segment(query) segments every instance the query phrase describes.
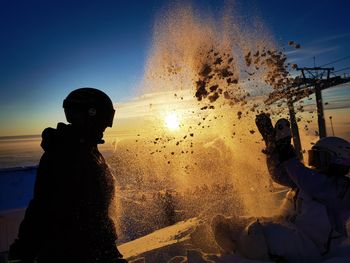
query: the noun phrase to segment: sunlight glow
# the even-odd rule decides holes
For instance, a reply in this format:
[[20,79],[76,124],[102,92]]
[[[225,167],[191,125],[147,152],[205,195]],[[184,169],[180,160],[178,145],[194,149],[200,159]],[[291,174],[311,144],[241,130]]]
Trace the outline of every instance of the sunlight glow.
[[173,130],[177,130],[180,126],[180,125],[179,119],[176,113],[174,112],[167,114],[165,118],[165,124],[168,129]]

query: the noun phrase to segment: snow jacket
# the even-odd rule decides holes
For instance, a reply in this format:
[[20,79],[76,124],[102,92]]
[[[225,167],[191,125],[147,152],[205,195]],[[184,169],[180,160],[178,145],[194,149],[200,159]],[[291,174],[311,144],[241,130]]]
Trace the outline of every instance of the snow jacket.
[[114,180],[103,157],[97,149],[97,144],[88,143],[81,139],[78,132],[70,125],[59,123],[56,129],[48,128],[43,131],[41,145],[44,151],[38,168],[34,191],[34,196],[26,210],[25,217],[20,226],[18,238],[10,249],[10,255],[17,255],[24,262],[32,262],[36,258],[41,262],[117,262],[121,255],[116,247],[117,236],[114,225],[108,214],[110,205],[114,195]]
[[278,156],[270,155],[267,159],[267,163],[269,171],[273,180],[278,183],[292,188],[293,190],[288,193],[285,203],[289,203],[293,209],[289,209],[288,220],[296,225],[297,229],[301,231],[317,245],[322,254],[326,254],[330,248],[331,244],[336,242],[347,236],[346,227],[346,222],[350,215],[350,179],[343,176],[328,176],[317,172],[304,166],[300,161],[294,158],[281,163],[277,160]]

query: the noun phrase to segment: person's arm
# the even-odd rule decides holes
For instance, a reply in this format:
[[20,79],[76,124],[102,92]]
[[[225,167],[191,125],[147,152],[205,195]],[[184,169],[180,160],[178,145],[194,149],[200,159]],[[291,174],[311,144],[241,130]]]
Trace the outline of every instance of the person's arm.
[[[257,115],[255,121],[258,129],[266,145],[266,148],[263,152],[267,155],[266,161],[268,170],[272,180],[277,183],[288,187],[295,188],[295,184],[289,177],[284,168],[281,164],[285,159],[295,156],[293,148],[290,144],[290,137],[288,132],[285,134],[289,136],[279,136],[279,140],[276,142],[276,131],[273,126],[269,115],[265,113],[260,113],[262,114]],[[278,135],[280,130],[277,131]]]
[[279,155],[276,153],[272,153],[267,155],[266,161],[268,170],[272,180],[277,183],[281,185],[286,186],[291,188],[295,188],[297,186],[294,182],[289,176],[285,168],[281,163],[279,159]]
[[290,179],[296,184],[298,188],[305,192],[311,197],[318,200],[318,201],[331,202],[336,196],[335,190],[329,179],[326,175],[318,173],[315,171],[304,166],[305,165],[295,158],[283,162],[283,166]]
[[40,161],[36,178],[33,197],[26,210],[24,218],[21,223],[19,228],[18,237],[10,247],[9,252],[9,262],[34,262],[35,258],[36,258],[40,241],[45,216],[44,216],[43,212],[48,201],[47,196],[49,190],[47,185],[48,175],[47,173],[48,169],[48,157],[45,152]]

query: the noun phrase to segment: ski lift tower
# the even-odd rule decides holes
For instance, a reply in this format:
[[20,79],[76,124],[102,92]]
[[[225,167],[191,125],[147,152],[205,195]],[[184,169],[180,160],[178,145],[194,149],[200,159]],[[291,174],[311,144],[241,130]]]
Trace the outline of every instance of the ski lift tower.
[[305,68],[297,68],[298,71],[301,71],[301,76],[294,78],[290,84],[281,89],[271,92],[265,102],[268,106],[276,102],[286,102],[289,110],[290,120],[294,146],[301,161],[303,159],[302,150],[298,126],[295,115],[294,103],[315,93],[317,110],[318,121],[319,137],[327,137],[322,97],[322,90],[345,83],[350,82],[350,77],[345,77],[337,76],[331,77],[330,74],[335,70],[332,68],[312,67],[314,68],[303,67]]

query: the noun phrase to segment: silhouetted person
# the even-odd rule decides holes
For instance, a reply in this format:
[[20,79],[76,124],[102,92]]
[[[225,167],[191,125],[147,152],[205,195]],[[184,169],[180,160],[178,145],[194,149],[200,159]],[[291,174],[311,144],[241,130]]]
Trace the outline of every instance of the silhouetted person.
[[103,157],[98,150],[97,145],[103,143],[103,133],[107,127],[112,127],[115,110],[109,97],[101,91],[93,88],[81,88],[70,93],[63,103],[65,113],[69,126],[59,122],[56,129],[48,128],[43,131],[41,145],[45,152],[42,157],[38,168],[33,197],[26,211],[25,216],[20,226],[18,237],[10,247],[9,260],[15,262],[32,262],[36,260],[40,263],[63,262],[79,262],[84,263],[101,262],[105,263],[120,262],[126,262],[116,247],[117,236],[114,225],[108,214],[110,205],[114,195],[114,179]]

